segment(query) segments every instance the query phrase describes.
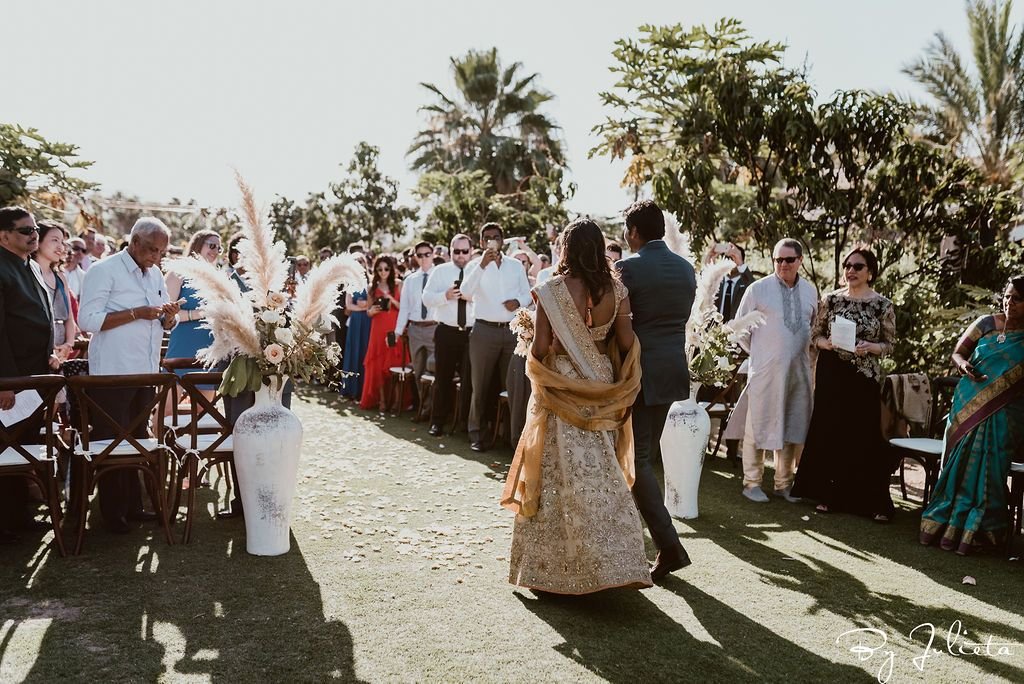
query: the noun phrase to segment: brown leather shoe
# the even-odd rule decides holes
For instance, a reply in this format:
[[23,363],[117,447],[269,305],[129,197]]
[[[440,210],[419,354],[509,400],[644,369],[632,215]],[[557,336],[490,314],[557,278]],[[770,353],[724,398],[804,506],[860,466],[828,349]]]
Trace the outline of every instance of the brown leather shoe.
[[651,570],[652,581],[657,582],[670,573],[685,568],[691,564],[691,560],[681,544],[674,548],[659,551]]

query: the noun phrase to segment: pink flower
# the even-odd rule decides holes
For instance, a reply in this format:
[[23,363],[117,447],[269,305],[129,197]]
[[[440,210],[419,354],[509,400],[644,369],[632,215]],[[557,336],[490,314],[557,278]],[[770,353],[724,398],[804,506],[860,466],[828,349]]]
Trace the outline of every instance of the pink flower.
[[267,297],[267,304],[271,307],[277,309],[282,308],[288,303],[288,297],[285,293],[279,292],[270,292]]
[[275,343],[271,343],[264,349],[264,355],[268,361],[274,364],[279,364],[283,361],[285,354],[283,347],[279,344]]

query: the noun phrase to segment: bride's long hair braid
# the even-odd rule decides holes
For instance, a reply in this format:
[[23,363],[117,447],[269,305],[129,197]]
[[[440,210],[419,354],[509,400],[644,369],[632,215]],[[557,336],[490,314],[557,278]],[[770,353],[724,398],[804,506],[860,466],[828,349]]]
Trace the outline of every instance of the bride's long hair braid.
[[606,255],[605,238],[599,226],[590,218],[578,218],[566,226],[561,235],[562,247],[560,260],[556,270],[557,274],[575,277],[583,281],[593,302],[597,302],[613,288],[613,281],[618,275],[610,268],[610,263]]

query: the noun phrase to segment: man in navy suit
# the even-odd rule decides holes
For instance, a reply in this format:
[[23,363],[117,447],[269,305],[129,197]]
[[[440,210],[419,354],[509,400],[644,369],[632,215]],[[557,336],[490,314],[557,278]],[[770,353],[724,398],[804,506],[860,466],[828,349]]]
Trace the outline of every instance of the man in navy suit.
[[664,503],[662,493],[651,463],[651,457],[659,443],[670,406],[674,402],[689,397],[689,374],[685,351],[685,328],[695,296],[696,281],[694,268],[688,261],[670,251],[664,240],[665,230],[664,214],[654,201],[645,200],[634,203],[625,213],[625,239],[634,255],[615,263],[628,290],[633,319],[633,327],[641,346],[640,364],[642,371],[641,390],[633,407],[632,424],[635,447],[635,463],[636,479],[631,493],[659,551],[651,572],[654,581],[691,563],[679,539]]

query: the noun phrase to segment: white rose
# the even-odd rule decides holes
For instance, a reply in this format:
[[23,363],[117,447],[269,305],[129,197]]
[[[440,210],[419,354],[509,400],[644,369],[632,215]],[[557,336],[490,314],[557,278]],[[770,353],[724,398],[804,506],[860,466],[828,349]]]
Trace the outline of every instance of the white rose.
[[732,366],[730,359],[726,356],[721,356],[717,358],[718,368],[722,370],[731,370]]
[[285,345],[292,345],[294,342],[294,335],[292,329],[287,327],[280,327],[275,330],[275,337],[277,341]]
[[277,309],[282,308],[288,303],[288,296],[281,292],[270,292],[267,297],[267,301],[268,305]]
[[279,364],[284,359],[285,353],[280,344],[272,343],[265,348],[264,353],[267,360],[274,364]]
[[318,332],[312,332],[308,337],[311,343],[315,345],[319,345],[323,339],[322,335]]
[[275,324],[279,322],[282,316],[276,311],[268,309],[263,311],[260,316],[261,320],[266,323],[271,324]]

